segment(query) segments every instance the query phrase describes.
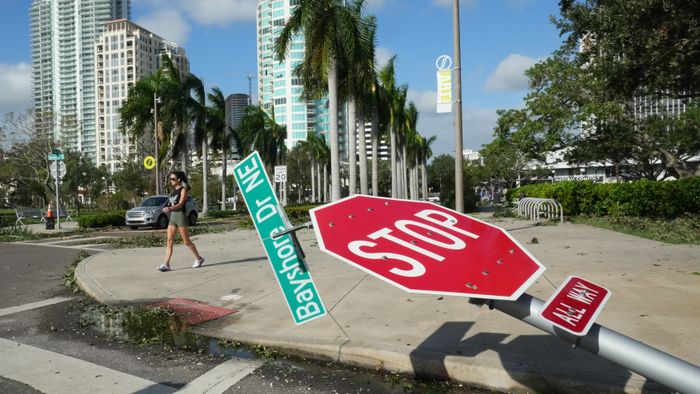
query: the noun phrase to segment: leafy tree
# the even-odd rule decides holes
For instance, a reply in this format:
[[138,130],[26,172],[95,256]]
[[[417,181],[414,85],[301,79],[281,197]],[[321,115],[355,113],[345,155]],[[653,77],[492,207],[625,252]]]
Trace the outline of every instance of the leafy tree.
[[150,171],[146,170],[143,166],[132,160],[123,162],[121,170],[115,173],[112,177],[113,182],[117,191],[121,192],[129,201],[132,205],[140,201],[143,196],[147,193],[150,185]]
[[286,127],[278,124],[274,121],[274,107],[271,116],[261,106],[250,106],[246,108],[245,113],[237,130],[238,137],[241,143],[239,146],[244,156],[255,150],[257,150],[266,166],[269,174],[271,173],[274,166],[283,160],[286,152],[285,140],[287,136]]
[[307,195],[307,190],[311,189],[311,184],[312,180],[309,170],[309,158],[313,156],[309,149],[309,145],[301,142],[288,152],[286,160],[288,179],[289,197],[290,201],[296,200],[299,203],[303,203]]
[[[688,165],[687,159],[700,151],[697,145],[698,129],[693,126],[696,114],[690,101],[700,95],[700,29],[700,6],[696,1],[676,2],[653,0],[635,0],[623,1],[603,0],[579,1],[568,0],[560,2],[561,16],[554,21],[564,39],[560,48],[550,57],[526,71],[531,86],[523,109],[501,111],[495,134],[500,138],[511,141],[529,158],[542,160],[547,151],[567,149],[567,157],[571,162],[611,161],[615,167],[627,166],[640,176],[654,179],[663,171],[666,176],[682,177],[700,174]],[[678,99],[689,106],[687,115],[680,117],[666,107],[669,99]],[[650,112],[655,107],[656,116],[640,115]]]
[[[454,180],[455,176],[455,161],[452,155],[443,154],[434,158],[427,169],[430,189],[434,191],[439,191],[441,204],[454,210],[455,204],[455,184]],[[473,191],[474,177],[468,169],[469,163],[465,163],[464,174],[464,186],[465,190],[464,197],[464,205],[465,211],[471,211],[475,209],[476,199]]]

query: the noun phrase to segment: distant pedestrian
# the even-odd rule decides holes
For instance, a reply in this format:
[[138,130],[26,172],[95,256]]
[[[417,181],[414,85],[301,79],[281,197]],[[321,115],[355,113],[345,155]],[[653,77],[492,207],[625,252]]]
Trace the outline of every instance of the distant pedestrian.
[[158,269],[162,272],[166,272],[171,270],[170,261],[173,251],[174,238],[178,230],[183,241],[184,245],[188,247],[194,256],[195,260],[192,267],[197,268],[201,267],[204,263],[204,258],[200,256],[196,247],[190,240],[188,228],[189,223],[185,213],[185,205],[190,187],[187,183],[187,178],[184,172],[180,171],[174,171],[169,174],[168,178],[170,183],[174,188],[163,211],[165,213],[170,212],[170,217],[169,224],[167,228],[167,237],[165,261]]

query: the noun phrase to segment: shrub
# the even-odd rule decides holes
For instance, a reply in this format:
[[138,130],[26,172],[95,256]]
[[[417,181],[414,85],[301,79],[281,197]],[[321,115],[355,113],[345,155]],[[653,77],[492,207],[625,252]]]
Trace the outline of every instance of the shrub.
[[582,214],[619,216],[662,217],[672,218],[691,213],[700,213],[700,176],[673,181],[658,181],[642,180],[630,183],[610,184],[600,184],[589,181],[570,181],[548,184],[526,185],[508,192],[508,199],[518,196],[522,193],[528,197],[551,198],[561,203],[567,215],[577,215]]
[[314,204],[305,204],[301,205],[289,205],[285,207],[285,211],[288,218],[293,224],[299,224],[310,221],[309,210],[316,207],[321,206]]
[[112,212],[98,213],[87,215],[81,215],[78,219],[78,225],[82,228],[101,228],[109,226],[118,227],[125,225],[125,211],[116,211]]
[[227,210],[211,210],[207,212],[207,216],[211,217],[212,218],[229,218],[234,216],[239,213],[237,212],[239,211]]

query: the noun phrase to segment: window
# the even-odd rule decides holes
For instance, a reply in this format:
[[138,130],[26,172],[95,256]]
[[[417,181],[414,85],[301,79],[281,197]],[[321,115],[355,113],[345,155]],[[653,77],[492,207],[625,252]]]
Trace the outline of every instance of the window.
[[274,100],[274,104],[277,105],[282,104],[286,104],[286,98],[284,97],[282,98],[277,98]]

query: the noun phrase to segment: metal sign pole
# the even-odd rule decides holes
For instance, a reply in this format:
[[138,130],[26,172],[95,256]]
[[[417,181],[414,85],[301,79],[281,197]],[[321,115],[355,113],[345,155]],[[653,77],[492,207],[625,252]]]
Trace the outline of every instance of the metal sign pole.
[[61,228],[60,223],[60,212],[59,191],[59,180],[58,180],[60,172],[59,164],[59,160],[55,160],[54,162],[56,167],[56,171],[54,175],[55,177],[56,193],[56,213],[57,227],[60,231]]
[[526,293],[514,301],[469,299],[471,303],[480,304],[486,304],[492,309],[497,309],[507,314],[557,337],[576,346],[584,349],[654,381],[658,382],[674,390],[685,393],[700,393],[700,367],[694,365],[631,338],[597,324],[593,325],[587,335],[579,337],[557,328],[550,322],[542,318],[539,314],[545,302]]

